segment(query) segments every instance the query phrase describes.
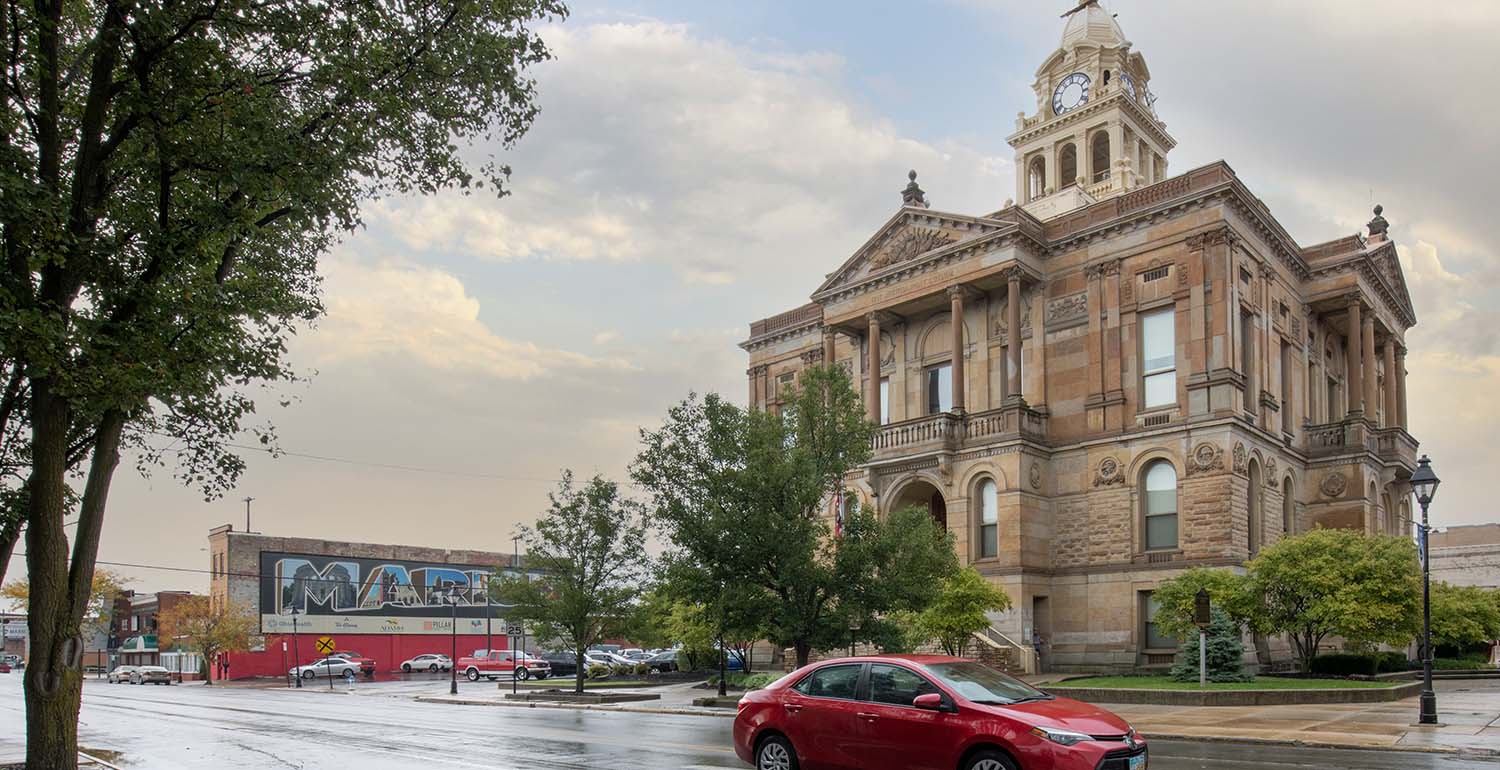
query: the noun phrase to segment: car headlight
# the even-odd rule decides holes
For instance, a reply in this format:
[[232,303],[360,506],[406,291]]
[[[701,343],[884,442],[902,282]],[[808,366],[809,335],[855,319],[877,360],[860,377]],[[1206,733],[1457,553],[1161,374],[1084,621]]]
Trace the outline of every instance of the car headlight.
[[1092,740],[1092,736],[1082,733],[1063,729],[1040,727],[1034,727],[1029,731],[1033,735],[1064,746],[1072,746],[1082,742]]

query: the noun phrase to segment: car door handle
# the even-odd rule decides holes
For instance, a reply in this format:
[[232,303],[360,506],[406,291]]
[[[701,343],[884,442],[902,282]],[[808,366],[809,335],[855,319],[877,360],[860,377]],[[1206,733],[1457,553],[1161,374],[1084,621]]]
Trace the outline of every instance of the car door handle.
[[784,708],[785,708],[787,712],[794,714],[802,710],[803,706],[795,704],[784,704]]
[[861,719],[872,722],[878,719],[878,714],[870,712],[858,712],[857,715]]

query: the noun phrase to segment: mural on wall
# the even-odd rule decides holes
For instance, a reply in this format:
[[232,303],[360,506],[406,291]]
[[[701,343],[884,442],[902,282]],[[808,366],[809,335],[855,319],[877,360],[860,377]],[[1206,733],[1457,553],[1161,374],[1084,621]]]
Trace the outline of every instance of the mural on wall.
[[432,633],[450,633],[456,615],[461,633],[484,632],[486,612],[502,618],[506,605],[486,605],[486,595],[491,575],[513,571],[473,565],[446,565],[398,560],[288,554],[268,551],[261,553],[259,597],[263,632]]

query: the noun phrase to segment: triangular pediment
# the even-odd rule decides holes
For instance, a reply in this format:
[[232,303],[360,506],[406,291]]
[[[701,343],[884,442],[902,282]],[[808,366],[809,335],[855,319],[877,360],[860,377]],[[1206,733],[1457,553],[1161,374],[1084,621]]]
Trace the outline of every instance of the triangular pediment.
[[1395,296],[1396,301],[1401,305],[1401,309],[1408,318],[1415,319],[1415,311],[1394,243],[1387,241],[1367,254],[1375,270],[1390,287]]
[[876,233],[836,270],[830,274],[814,295],[857,283],[869,277],[893,270],[961,242],[974,239],[1001,228],[1006,224],[965,216],[944,214],[923,209],[905,207],[884,224]]

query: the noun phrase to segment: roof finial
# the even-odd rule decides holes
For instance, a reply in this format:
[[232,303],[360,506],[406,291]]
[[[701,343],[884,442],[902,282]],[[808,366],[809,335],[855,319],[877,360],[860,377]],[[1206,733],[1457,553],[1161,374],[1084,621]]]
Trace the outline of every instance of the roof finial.
[[1382,215],[1383,209],[1382,205],[1376,204],[1373,209],[1374,217],[1368,224],[1369,235],[1372,240],[1385,240],[1389,238],[1387,234],[1389,227],[1389,223]]
[[908,174],[909,182],[902,192],[902,205],[907,206],[927,208],[929,205],[925,197],[925,193],[918,185],[916,181],[917,173],[915,170],[910,170]]

